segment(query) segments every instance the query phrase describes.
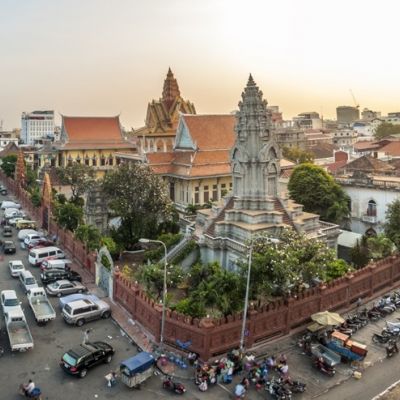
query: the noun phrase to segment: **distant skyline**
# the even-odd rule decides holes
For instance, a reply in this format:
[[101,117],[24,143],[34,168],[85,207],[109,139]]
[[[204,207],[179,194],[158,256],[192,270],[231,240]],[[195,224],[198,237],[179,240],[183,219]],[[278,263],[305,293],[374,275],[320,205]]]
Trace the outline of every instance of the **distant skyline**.
[[148,102],[161,97],[163,83],[169,66],[178,80],[182,97],[193,102],[198,113],[228,113],[236,109],[250,72],[270,105],[279,105],[285,120],[305,111],[315,111],[327,118],[333,118],[338,105],[354,105],[351,88],[361,109],[365,107],[384,113],[400,111],[399,95],[400,89],[397,21],[400,9],[400,3],[394,0],[383,0],[379,2],[348,0],[282,0],[275,2],[264,0],[201,0],[140,1],[136,0],[56,0],[0,0],[0,119],[6,129],[19,128],[21,112],[45,109],[52,109],[65,115],[107,116],[121,114],[121,122],[128,129],[143,126]]

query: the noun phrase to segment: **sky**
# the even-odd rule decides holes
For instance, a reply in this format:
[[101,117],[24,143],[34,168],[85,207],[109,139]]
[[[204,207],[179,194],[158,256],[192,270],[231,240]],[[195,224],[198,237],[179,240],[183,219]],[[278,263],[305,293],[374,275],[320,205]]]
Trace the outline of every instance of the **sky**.
[[334,118],[337,105],[355,105],[350,89],[360,107],[387,112],[400,111],[399,97],[400,93],[398,26],[400,3],[396,0],[275,0],[57,0],[0,0],[0,119],[7,130],[19,126],[22,111],[54,109],[58,115],[75,115],[107,116],[119,114],[122,124],[128,129],[143,126],[148,102],[161,97],[163,83],[169,66],[178,80],[182,97],[194,103],[198,113],[228,113],[235,110],[250,72],[270,105],[279,105],[285,120],[305,111],[317,111],[326,118]]

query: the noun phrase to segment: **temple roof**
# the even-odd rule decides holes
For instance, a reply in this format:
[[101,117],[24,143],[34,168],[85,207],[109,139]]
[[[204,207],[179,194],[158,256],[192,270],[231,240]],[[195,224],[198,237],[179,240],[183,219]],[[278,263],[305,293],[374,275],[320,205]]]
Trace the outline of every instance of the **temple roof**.
[[179,87],[177,81],[169,67],[169,69],[163,87],[162,96],[158,101],[154,100],[148,104],[145,126],[134,131],[134,136],[145,136],[149,135],[162,136],[174,136],[178,123],[180,113],[189,114],[197,114],[194,105],[189,101],[185,100],[181,97]]
[[119,116],[107,117],[80,117],[62,116],[62,126],[61,139],[63,143],[59,148],[67,150],[90,149],[101,149],[105,148],[109,149],[120,148],[132,148],[136,147],[133,143],[127,142],[123,137],[119,120]]

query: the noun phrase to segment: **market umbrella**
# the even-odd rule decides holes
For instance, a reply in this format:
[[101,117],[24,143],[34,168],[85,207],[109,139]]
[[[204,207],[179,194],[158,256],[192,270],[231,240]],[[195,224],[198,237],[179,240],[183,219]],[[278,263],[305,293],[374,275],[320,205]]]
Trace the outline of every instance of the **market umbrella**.
[[333,313],[328,311],[325,311],[317,313],[311,315],[311,319],[321,325],[336,325],[341,324],[346,321],[337,313]]

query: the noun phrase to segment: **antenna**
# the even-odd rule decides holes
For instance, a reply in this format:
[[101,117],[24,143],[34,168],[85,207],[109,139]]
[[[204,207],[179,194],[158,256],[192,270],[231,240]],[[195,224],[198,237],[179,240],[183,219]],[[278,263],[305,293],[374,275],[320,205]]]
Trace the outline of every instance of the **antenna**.
[[352,90],[353,89],[349,89],[350,92],[354,102],[354,103],[355,106],[358,110],[360,106],[357,101]]

